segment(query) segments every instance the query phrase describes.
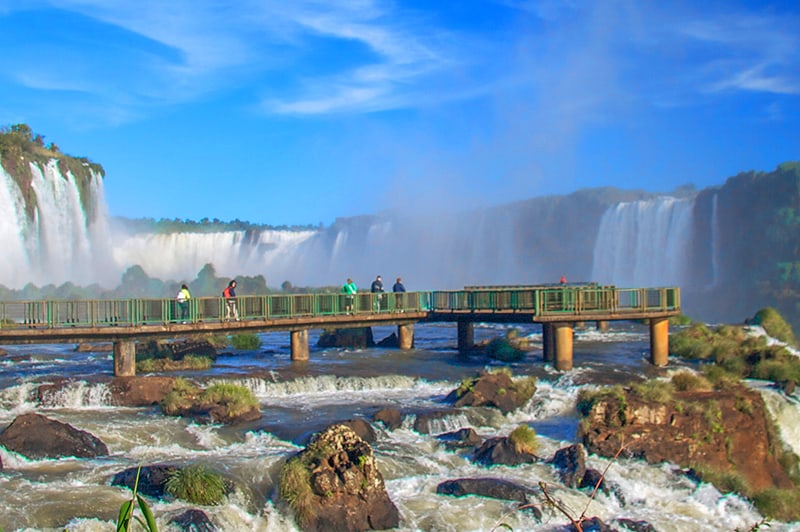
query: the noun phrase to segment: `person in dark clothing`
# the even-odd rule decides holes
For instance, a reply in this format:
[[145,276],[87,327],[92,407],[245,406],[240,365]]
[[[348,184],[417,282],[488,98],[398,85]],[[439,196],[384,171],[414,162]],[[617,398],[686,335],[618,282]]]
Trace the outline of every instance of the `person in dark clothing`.
[[[374,294],[383,294],[384,290],[381,276],[378,275],[371,285],[371,292]],[[377,296],[373,296],[373,310],[380,310],[383,305],[383,295],[379,295]]]
[[393,287],[393,291],[395,294],[395,308],[403,312],[403,300],[404,296],[401,294],[406,292],[405,288],[400,277],[398,277]]
[[223,296],[226,300],[226,306],[225,319],[227,320],[234,319],[239,322],[238,311],[235,290],[236,284],[237,284],[235,280],[231,280],[229,284],[223,292]]
[[402,292],[406,292],[406,290],[402,282],[402,278],[398,277],[395,284],[393,286],[393,292],[397,293]]

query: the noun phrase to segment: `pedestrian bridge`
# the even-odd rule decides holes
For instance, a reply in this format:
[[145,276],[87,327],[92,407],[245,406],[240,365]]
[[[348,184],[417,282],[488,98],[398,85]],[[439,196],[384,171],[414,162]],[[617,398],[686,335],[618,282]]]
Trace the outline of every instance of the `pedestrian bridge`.
[[175,299],[44,300],[0,302],[0,345],[112,341],[114,346],[114,375],[131,376],[135,374],[135,341],[187,337],[205,334],[237,334],[270,331],[286,331],[290,333],[292,361],[309,360],[308,332],[312,329],[356,328],[378,325],[397,325],[400,349],[412,349],[414,324],[422,322],[457,322],[459,352],[473,349],[473,327],[475,323],[542,323],[544,360],[561,370],[571,370],[573,365],[573,327],[578,323],[595,320],[601,329],[614,320],[644,320],[650,324],[651,363],[660,366],[666,365],[668,356],[668,318],[680,314],[680,288],[621,288],[590,283],[564,285],[473,286],[460,290],[373,294],[363,292],[350,296],[334,293],[272,294],[236,297],[239,320],[225,320],[226,300],[219,297],[202,297],[189,299],[188,314],[184,319]]

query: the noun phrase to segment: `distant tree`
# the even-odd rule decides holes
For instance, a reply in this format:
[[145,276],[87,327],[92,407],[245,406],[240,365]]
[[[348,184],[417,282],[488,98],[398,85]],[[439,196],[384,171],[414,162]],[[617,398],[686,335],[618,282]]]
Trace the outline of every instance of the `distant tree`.
[[281,284],[281,290],[284,292],[289,293],[291,292],[293,287],[291,282],[287,280]]
[[192,284],[193,293],[196,292],[196,296],[208,296],[219,295],[222,289],[221,285],[222,281],[216,277],[216,273],[212,264],[208,263],[199,271],[195,280]]

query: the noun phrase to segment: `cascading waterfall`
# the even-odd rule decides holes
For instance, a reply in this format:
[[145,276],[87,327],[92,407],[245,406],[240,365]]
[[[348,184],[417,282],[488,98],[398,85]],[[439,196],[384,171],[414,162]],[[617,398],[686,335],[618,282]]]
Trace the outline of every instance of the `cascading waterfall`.
[[712,280],[711,287],[716,287],[719,282],[719,260],[720,252],[719,245],[720,225],[718,215],[718,194],[715,193],[712,198],[711,225],[711,254]]
[[[454,289],[477,284],[518,284],[546,282],[565,270],[575,272],[574,278],[632,286],[680,284],[684,276],[686,248],[692,221],[693,200],[668,197],[612,205],[602,217],[598,238],[594,245],[593,266],[581,235],[557,231],[563,220],[551,215],[542,223],[529,223],[535,219],[529,212],[503,208],[454,213],[437,213],[435,223],[425,213],[410,217],[399,213],[341,219],[330,227],[310,230],[257,230],[198,233],[185,232],[161,233],[129,232],[123,223],[110,225],[100,175],[93,175],[82,199],[75,178],[69,173],[61,174],[56,161],[41,166],[31,165],[36,205],[32,210],[16,182],[3,170],[0,174],[0,206],[9,214],[0,221],[0,236],[7,259],[0,264],[0,284],[19,289],[27,283],[59,285],[68,281],[82,286],[97,283],[110,289],[118,285],[125,270],[137,264],[151,277],[175,281],[191,281],[206,264],[213,264],[217,276],[264,275],[268,286],[279,286],[286,280],[297,286],[338,286],[351,276],[362,289],[380,273],[391,286],[395,277],[403,277],[409,290]],[[580,228],[596,223],[590,215]],[[550,246],[560,246],[555,253]]]
[[6,214],[0,225],[0,241],[3,245],[5,259],[0,266],[0,283],[17,289],[29,282],[40,285],[49,284],[61,284],[68,281],[85,285],[96,283],[117,284],[119,279],[109,267],[111,261],[108,222],[100,175],[93,173],[87,189],[90,197],[83,200],[95,207],[88,216],[85,211],[75,177],[69,172],[63,175],[54,159],[42,167],[31,163],[31,186],[36,203],[31,217],[27,216],[25,199],[18,185],[4,169],[0,168],[0,208]]
[[619,286],[657,286],[680,285],[685,281],[686,259],[690,251],[691,233],[693,218],[694,198],[659,197],[655,199],[620,203],[609,208],[602,217],[594,250],[592,280],[605,284],[613,284]]

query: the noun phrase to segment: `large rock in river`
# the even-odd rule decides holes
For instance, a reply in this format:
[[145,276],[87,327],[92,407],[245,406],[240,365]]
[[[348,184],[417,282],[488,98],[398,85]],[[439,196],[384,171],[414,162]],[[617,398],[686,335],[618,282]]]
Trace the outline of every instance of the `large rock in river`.
[[512,378],[510,372],[502,371],[482,372],[473,379],[466,380],[456,389],[447,396],[446,401],[451,402],[457,407],[470,406],[486,406],[500,409],[504,413],[509,413],[525,405],[533,395],[536,389],[536,380],[533,376],[516,379]]
[[675,392],[672,400],[664,402],[649,401],[628,390],[617,393],[600,394],[578,404],[583,416],[578,435],[589,452],[613,458],[623,447],[622,456],[642,458],[649,463],[672,462],[685,467],[693,467],[699,464],[717,471],[739,473],[754,491],[775,487],[789,489],[794,486],[778,460],[780,442],[771,424],[761,394],[744,386],[736,385],[717,391],[689,391]]
[[287,461],[281,472],[280,485],[280,495],[293,509],[297,523],[304,531],[335,531],[352,532],[368,530],[383,530],[397,527],[399,523],[399,512],[386,491],[383,478],[379,470],[371,447],[350,428],[343,425],[335,425],[314,436],[306,448]]
[[85,431],[77,429],[68,424],[51,419],[39,414],[30,413],[18,416],[0,435],[0,444],[7,449],[32,459],[55,458],[70,456],[82,458],[91,458],[108,455],[108,448],[100,439]]

